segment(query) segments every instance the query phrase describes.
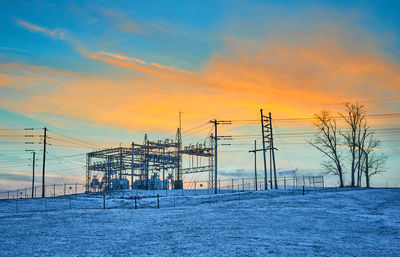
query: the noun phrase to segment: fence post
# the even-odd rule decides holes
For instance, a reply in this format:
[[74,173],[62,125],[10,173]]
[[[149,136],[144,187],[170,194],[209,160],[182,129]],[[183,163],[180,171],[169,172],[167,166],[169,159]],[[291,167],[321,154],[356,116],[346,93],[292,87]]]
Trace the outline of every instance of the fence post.
[[305,186],[303,184],[302,191],[302,195],[305,195]]
[[53,194],[55,198],[56,195],[56,185],[54,183],[53,187],[54,191]]
[[159,209],[159,194],[157,194],[157,209]]
[[135,210],[137,210],[137,196],[134,197],[135,203]]
[[77,194],[77,182],[75,185],[75,194]]
[[66,194],[66,184],[64,184],[64,197]]
[[324,177],[322,176],[321,175],[322,179],[322,186],[324,189]]
[[103,194],[103,209],[106,209],[105,202],[106,204],[105,195],[105,194]]
[[286,189],[286,177],[284,175],[284,189]]

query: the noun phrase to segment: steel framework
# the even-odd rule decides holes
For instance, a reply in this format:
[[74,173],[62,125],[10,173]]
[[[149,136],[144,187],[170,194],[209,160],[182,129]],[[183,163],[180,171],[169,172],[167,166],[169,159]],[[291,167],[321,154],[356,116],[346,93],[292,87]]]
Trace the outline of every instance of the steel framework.
[[[183,188],[183,175],[204,172],[208,172],[213,175],[213,165],[214,148],[204,144],[199,144],[182,147],[182,142],[179,128],[177,132],[177,137],[175,141],[169,139],[154,141],[149,141],[146,134],[144,138],[143,144],[138,144],[132,143],[130,147],[120,147],[105,149],[87,153],[86,186],[86,191],[97,191],[123,189],[121,182],[130,180],[129,187],[133,189],[134,183],[134,179],[140,183],[139,188],[144,189],[149,189],[149,179],[155,175],[162,175],[163,189],[167,174],[168,186],[171,181],[171,188],[175,189],[179,189]],[[197,162],[197,166],[192,164],[190,167],[183,167],[182,156],[185,155],[190,157],[203,158],[208,158],[208,165],[203,166]]]

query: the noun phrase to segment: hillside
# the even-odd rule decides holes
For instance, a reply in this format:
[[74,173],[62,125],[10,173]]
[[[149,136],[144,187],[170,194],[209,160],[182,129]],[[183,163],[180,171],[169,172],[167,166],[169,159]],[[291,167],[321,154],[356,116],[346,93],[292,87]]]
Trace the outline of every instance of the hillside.
[[394,256],[400,251],[400,189],[371,189],[371,190],[311,191],[304,196],[299,192],[285,191],[251,192],[239,194],[231,193],[215,196],[202,195],[192,196],[160,196],[160,209],[156,209],[156,198],[146,198],[138,201],[138,210],[134,209],[133,191],[108,195],[106,204],[108,209],[102,210],[102,195],[81,195],[70,198],[47,199],[46,206],[48,211],[44,211],[44,199],[38,199],[20,201],[16,214],[16,200],[0,201],[0,256],[60,255],[65,256],[104,256],[119,255],[142,256],[252,256]]

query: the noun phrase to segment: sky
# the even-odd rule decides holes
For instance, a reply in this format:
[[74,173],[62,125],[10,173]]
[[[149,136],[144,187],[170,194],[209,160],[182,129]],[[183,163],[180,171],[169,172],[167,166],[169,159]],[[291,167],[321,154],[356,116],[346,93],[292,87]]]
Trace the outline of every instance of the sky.
[[[378,116],[382,114],[395,114],[400,112],[400,25],[398,1],[4,1],[0,2],[0,190],[29,186],[31,178],[30,153],[24,150],[37,150],[39,169],[42,161],[42,127],[49,127],[48,183],[84,182],[85,153],[94,149],[142,142],[146,132],[152,140],[174,137],[178,123],[178,113],[182,112],[183,144],[203,142],[211,128],[210,119],[239,120],[259,120],[259,109],[272,113],[276,132],[277,166],[279,172],[297,170],[298,174],[322,174],[322,156],[305,142],[312,136],[292,133],[310,133],[314,131],[310,120],[296,121],[284,119],[308,118],[325,109],[335,113],[342,111],[344,101],[358,102],[364,105],[370,117],[368,123],[382,142],[379,150],[387,155],[386,172],[373,178],[372,185],[400,185],[400,145],[399,116]],[[247,151],[253,148],[255,138],[250,137],[233,141],[231,146],[220,146],[219,168],[223,177],[253,176],[253,156]],[[260,135],[259,122],[248,124],[234,124],[220,128],[223,135]],[[191,179],[206,179],[200,173]],[[337,183],[336,178],[331,178],[331,184]]]

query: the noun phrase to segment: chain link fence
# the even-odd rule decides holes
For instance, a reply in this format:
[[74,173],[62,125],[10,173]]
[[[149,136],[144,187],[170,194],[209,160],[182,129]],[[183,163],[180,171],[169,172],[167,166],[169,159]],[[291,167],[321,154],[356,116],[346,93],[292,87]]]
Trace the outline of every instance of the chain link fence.
[[[69,210],[84,209],[119,209],[172,208],[185,206],[216,203],[222,201],[233,201],[256,198],[265,193],[265,182],[263,178],[259,178],[260,182],[256,182],[254,178],[242,178],[238,179],[226,179],[218,180],[218,194],[215,194],[215,189],[209,187],[208,181],[198,181],[184,182],[184,189],[174,190],[140,190],[136,189],[128,190],[122,190],[103,192],[96,192],[81,194],[85,192],[85,185],[76,183],[74,184],[55,184],[46,186],[46,198],[41,198],[41,186],[35,187],[33,194],[34,198],[32,200],[32,188],[3,192],[2,196],[4,200],[0,201],[0,213],[10,213]],[[304,194],[324,188],[324,183],[323,176],[299,176],[295,177],[285,177],[277,179],[277,186],[279,190],[270,190],[270,184],[268,181],[268,197],[285,194],[291,195],[298,194]]]
[[[74,184],[53,184],[45,185],[45,197],[56,197],[75,194],[80,194],[85,192],[85,184],[72,183]],[[21,199],[34,198],[38,198],[42,197],[42,186],[35,186],[32,190],[32,187],[14,190],[0,192],[0,199]]]

